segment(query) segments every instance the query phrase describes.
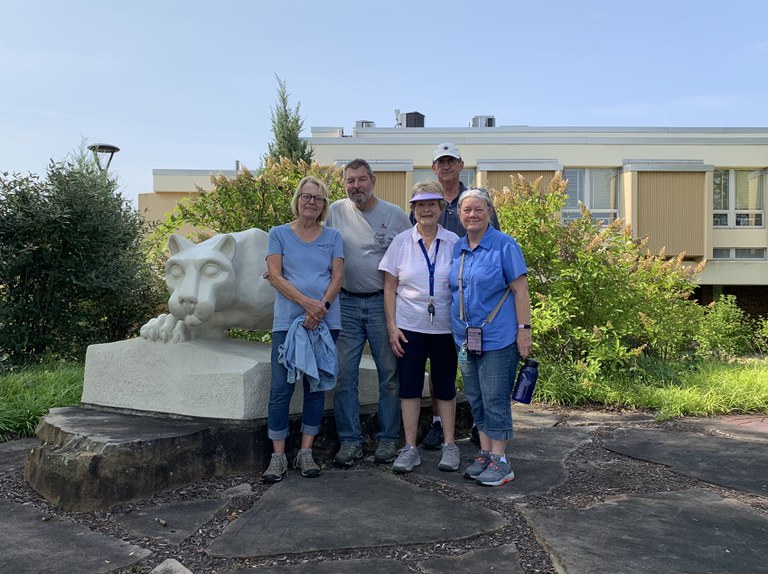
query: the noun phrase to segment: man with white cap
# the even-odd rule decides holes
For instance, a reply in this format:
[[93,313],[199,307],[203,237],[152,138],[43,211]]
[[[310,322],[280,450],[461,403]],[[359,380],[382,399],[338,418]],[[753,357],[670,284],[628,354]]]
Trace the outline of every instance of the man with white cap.
[[[436,176],[444,191],[445,208],[441,215],[439,223],[446,229],[462,237],[466,235],[466,231],[459,221],[458,198],[467,188],[459,178],[464,165],[460,151],[454,143],[445,142],[437,145],[433,153],[432,171]],[[432,426],[422,442],[423,449],[436,450],[440,448],[443,443],[444,437],[440,415],[434,415]],[[495,229],[499,229],[499,224],[495,210],[491,214],[491,224]],[[472,439],[479,444],[474,426],[472,432]],[[433,413],[437,413],[436,405],[433,399]],[[411,212],[410,221],[415,224],[414,216]]]
[[[459,220],[458,207],[458,199],[461,193],[467,189],[460,179],[460,175],[464,165],[460,151],[454,143],[445,142],[438,145],[433,152],[433,158],[432,169],[443,188],[447,207],[441,217],[440,224],[445,228],[455,233],[462,238],[466,233]],[[499,223],[494,210],[491,215],[491,223],[495,229],[499,229]]]

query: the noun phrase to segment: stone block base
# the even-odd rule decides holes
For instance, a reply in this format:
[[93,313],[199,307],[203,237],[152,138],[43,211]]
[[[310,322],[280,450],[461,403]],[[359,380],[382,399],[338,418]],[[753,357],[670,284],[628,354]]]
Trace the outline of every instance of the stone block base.
[[[42,419],[36,432],[42,443],[32,449],[24,473],[29,484],[48,501],[68,511],[98,511],[126,502],[150,499],[161,491],[180,487],[201,479],[228,474],[251,474],[256,481],[267,465],[272,451],[271,441],[267,437],[266,418],[244,422],[143,415],[82,407],[55,408]],[[339,446],[333,414],[327,410],[314,445],[315,460],[329,465]],[[360,408],[365,451],[372,453],[376,446],[377,419],[375,405]],[[286,450],[291,462],[300,445],[300,415],[290,419],[290,433],[286,443]],[[457,405],[457,436],[466,436],[472,423],[467,402],[460,400]],[[429,400],[423,400],[418,437],[423,437],[431,424],[432,416]]]
[[[245,421],[266,418],[271,375],[270,357],[271,347],[266,344],[234,339],[206,339],[173,344],[136,339],[89,346],[87,351],[82,404],[91,406],[222,420]],[[378,377],[374,362],[369,355],[363,355],[359,371],[359,399],[361,405],[375,405],[378,401]],[[290,406],[290,414],[296,414],[302,411],[303,392],[302,385],[297,385]],[[333,409],[333,391],[326,392],[326,410]],[[424,397],[429,395],[428,384],[424,384]]]

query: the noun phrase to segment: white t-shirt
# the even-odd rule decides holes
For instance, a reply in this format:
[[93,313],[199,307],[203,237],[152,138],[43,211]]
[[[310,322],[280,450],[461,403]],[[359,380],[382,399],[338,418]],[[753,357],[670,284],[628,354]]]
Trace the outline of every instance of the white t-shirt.
[[380,199],[372,209],[365,211],[359,210],[349,198],[335,201],[329,208],[325,226],[339,230],[343,239],[345,261],[343,287],[350,292],[375,292],[383,289],[383,273],[378,271],[378,266],[385,252],[396,235],[411,228],[411,224],[405,212],[398,206]]
[[451,267],[454,245],[460,240],[456,234],[438,225],[437,234],[428,251],[430,261],[435,263],[433,302],[435,313],[431,322],[427,308],[430,300],[429,281],[430,276],[426,258],[419,244],[421,237],[415,226],[401,233],[395,237],[380,263],[379,270],[384,271],[398,278],[396,305],[396,323],[399,328],[417,332],[438,334],[451,332],[451,292],[448,278]]

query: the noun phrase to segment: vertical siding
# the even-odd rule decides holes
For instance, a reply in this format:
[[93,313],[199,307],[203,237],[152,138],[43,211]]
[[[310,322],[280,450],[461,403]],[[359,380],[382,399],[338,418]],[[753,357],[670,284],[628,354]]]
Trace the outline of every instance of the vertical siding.
[[407,189],[406,172],[383,172],[375,172],[376,180],[375,192],[377,197],[398,205],[405,209],[408,203],[409,195],[409,190]]
[[638,172],[637,203],[637,233],[639,237],[649,236],[648,248],[655,254],[663,247],[668,256],[673,256],[685,250],[686,258],[704,257],[704,216],[706,196],[705,173],[671,172],[649,172]]
[[505,187],[510,187],[511,177],[515,176],[519,173],[524,177],[527,182],[532,183],[539,177],[543,176],[542,185],[542,190],[546,190],[549,183],[556,173],[553,171],[526,171],[522,172],[514,171],[494,171],[492,172],[486,172],[486,177],[482,178],[485,182],[484,187],[495,190],[500,191]]

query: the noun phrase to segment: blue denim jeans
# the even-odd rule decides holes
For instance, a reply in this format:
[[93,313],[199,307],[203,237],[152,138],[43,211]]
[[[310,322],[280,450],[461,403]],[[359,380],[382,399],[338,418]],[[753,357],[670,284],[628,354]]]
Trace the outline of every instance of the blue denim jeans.
[[341,292],[340,299],[342,329],[336,344],[339,363],[339,372],[333,400],[336,424],[340,442],[363,444],[360,416],[359,389],[359,368],[365,343],[368,342],[377,370],[379,387],[378,416],[380,431],[376,436],[377,440],[398,440],[400,431],[400,409],[398,393],[397,363],[389,342],[382,294],[363,298]]
[[[279,351],[279,346],[285,342],[287,331],[272,331],[271,361],[271,382],[268,409],[268,437],[272,440],[282,440],[288,437],[290,404],[296,384],[287,382],[287,369],[278,361]],[[303,377],[302,433],[313,436],[318,434],[321,424],[324,411],[325,391],[311,392],[306,377]],[[334,338],[338,333],[337,329],[330,332]]]
[[468,355],[467,362],[459,362],[464,384],[464,392],[470,405],[474,422],[479,431],[484,432],[491,440],[511,440],[513,435],[511,407],[511,395],[519,359],[516,342],[509,346],[499,350],[483,351],[481,355]]

